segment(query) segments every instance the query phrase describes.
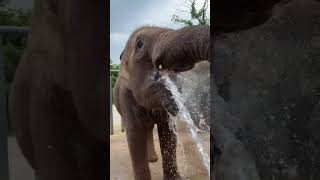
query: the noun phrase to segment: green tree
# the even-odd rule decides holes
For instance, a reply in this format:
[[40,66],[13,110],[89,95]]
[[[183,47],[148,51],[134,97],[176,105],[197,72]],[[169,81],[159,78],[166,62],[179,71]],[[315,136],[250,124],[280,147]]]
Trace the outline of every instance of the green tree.
[[19,63],[20,57],[23,52],[24,48],[24,46],[19,46],[12,44],[14,43],[10,43],[5,46],[3,51],[5,67],[5,76],[6,84],[9,85],[10,85],[14,78],[15,71],[17,66]]
[[0,0],[0,25],[11,26],[29,26],[31,23],[31,14],[32,14],[31,10],[20,9],[16,9],[7,7],[7,5],[3,5]]
[[110,75],[112,87],[113,88],[118,77],[119,72],[118,74],[118,72],[114,72],[113,70],[118,70],[120,69],[120,65],[118,64],[114,64],[113,65],[112,60],[110,60],[110,68],[111,72],[110,70]]
[[0,0],[0,7],[4,7],[8,2],[8,0]]
[[[27,37],[19,35],[11,35],[9,36],[4,36],[3,38],[3,42],[4,48],[3,48],[5,75],[5,79],[6,83],[9,87],[14,77],[15,71],[18,64],[21,56],[26,46]],[[31,10],[17,9],[15,9],[7,7],[7,0],[0,0],[0,26],[29,26],[31,23]]]
[[[196,0],[192,0],[188,1],[190,2],[188,9],[188,13],[190,13],[191,17],[191,19],[184,19],[175,14],[172,17],[171,21],[175,22],[173,23],[178,23],[182,24],[186,26],[199,25],[210,25],[210,21],[209,17],[207,17],[208,4],[208,0],[204,0],[202,7],[199,9],[196,8]],[[197,24],[194,24],[194,20],[196,20]]]

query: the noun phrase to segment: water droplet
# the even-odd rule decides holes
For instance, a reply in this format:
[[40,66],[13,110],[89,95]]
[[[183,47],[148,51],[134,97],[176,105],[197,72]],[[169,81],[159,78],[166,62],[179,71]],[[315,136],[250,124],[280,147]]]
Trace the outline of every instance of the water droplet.
[[[185,106],[183,103],[186,101],[181,97],[180,91],[179,93],[177,86],[172,82],[168,76],[169,75],[165,75],[161,77],[164,81],[166,88],[171,91],[171,92],[176,103],[178,107],[179,111],[176,116],[172,116],[169,112],[169,116],[170,118],[172,123],[169,122],[169,127],[170,127],[177,136],[179,140],[179,135],[177,131],[176,132],[175,124],[177,121],[181,121],[187,124],[187,129],[191,136],[193,141],[194,142],[201,157],[203,165],[204,165],[209,175],[210,173],[210,157],[204,150],[204,148],[199,136],[196,132],[199,130],[195,125],[189,111]],[[185,156],[184,151],[183,149],[183,156]],[[183,146],[181,142],[182,148]],[[160,65],[159,68],[160,70]]]

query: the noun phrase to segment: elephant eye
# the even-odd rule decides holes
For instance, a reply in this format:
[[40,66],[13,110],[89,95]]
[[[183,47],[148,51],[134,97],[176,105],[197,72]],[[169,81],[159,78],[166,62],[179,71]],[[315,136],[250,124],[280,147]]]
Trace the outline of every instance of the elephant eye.
[[136,42],[136,47],[141,48],[143,47],[143,43],[142,43],[141,39],[137,39]]

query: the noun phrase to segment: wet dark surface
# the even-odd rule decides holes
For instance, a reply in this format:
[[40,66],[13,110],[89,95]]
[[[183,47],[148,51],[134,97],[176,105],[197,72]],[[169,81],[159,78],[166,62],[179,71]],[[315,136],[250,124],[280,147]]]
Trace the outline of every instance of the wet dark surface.
[[278,11],[275,16],[261,26],[243,32],[227,34],[224,38],[218,39],[215,44],[216,58],[213,65],[213,72],[216,88],[213,107],[217,144],[222,152],[221,160],[217,162],[217,171],[218,177],[224,177],[224,180],[235,179],[289,180],[320,179],[320,62],[320,3],[315,1],[307,1],[303,3],[295,1],[299,3],[289,3],[284,10]]
[[34,174],[32,169],[30,165],[28,164],[21,151],[17,144],[16,140],[14,136],[9,136],[8,139],[8,149],[9,157],[8,155],[9,161],[9,172],[10,180],[35,180]]

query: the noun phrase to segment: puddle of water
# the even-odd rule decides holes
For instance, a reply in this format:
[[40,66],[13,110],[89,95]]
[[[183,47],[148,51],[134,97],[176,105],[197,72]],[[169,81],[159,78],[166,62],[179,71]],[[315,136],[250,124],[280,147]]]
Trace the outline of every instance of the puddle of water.
[[[162,78],[164,82],[167,89],[170,90],[177,105],[179,109],[179,111],[176,116],[170,115],[170,123],[169,121],[170,126],[175,132],[177,136],[179,145],[182,147],[183,153],[182,155],[185,162],[184,169],[185,175],[187,175],[190,167],[189,163],[193,168],[191,169],[200,168],[204,168],[209,178],[210,176],[210,159],[209,152],[205,152],[203,142],[209,143],[208,138],[204,136],[202,131],[195,125],[194,121],[191,116],[189,111],[184,104],[185,100],[181,95],[177,87],[174,82],[170,79],[168,75],[163,75]],[[195,161],[201,161],[200,165],[196,165],[201,167],[193,167],[192,165],[196,164]],[[182,140],[181,137],[190,138]],[[207,141],[203,141],[203,139],[207,139]]]

